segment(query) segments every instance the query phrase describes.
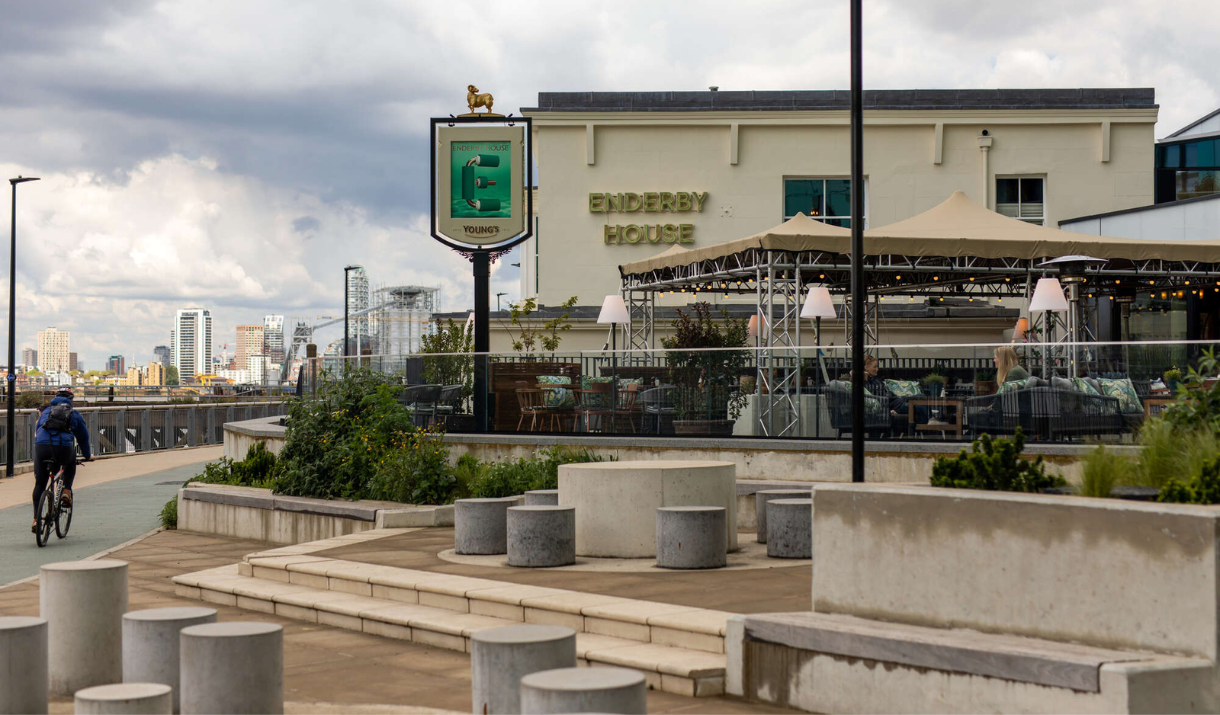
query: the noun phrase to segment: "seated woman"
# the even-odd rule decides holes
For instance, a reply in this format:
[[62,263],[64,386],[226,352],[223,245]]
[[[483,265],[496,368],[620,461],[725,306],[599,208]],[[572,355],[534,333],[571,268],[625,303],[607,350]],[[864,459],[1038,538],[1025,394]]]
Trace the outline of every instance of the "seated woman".
[[[878,377],[879,369],[879,362],[877,358],[868,354],[864,359],[865,388],[871,394],[889,401],[890,412],[895,428],[900,428],[903,432],[909,416],[908,397],[894,395],[888,387],[885,381]],[[927,407],[916,406],[916,419],[927,422],[929,417]]]
[[996,369],[996,380],[998,384],[1026,379],[1030,377],[1029,373],[1019,364],[1019,358],[1015,350],[1009,346],[1000,346],[995,349],[993,358]]

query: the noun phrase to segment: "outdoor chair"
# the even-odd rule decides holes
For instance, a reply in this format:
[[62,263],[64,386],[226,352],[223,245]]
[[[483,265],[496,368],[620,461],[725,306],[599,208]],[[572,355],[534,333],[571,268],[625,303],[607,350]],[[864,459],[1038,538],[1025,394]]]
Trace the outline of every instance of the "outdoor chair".
[[965,423],[968,430],[976,436],[986,433],[994,435],[1012,435],[1019,426],[1027,437],[1050,441],[1058,440],[1066,437],[1095,437],[1127,431],[1127,423],[1115,398],[1048,386],[1043,384],[995,395],[972,398],[965,402]]
[[412,410],[412,416],[413,424],[420,427],[430,426],[436,419],[436,407],[443,387],[439,385],[424,385],[419,387],[418,391],[415,395]]
[[[893,435],[894,425],[889,406],[891,399],[888,394],[883,397],[865,396],[865,432],[871,439],[879,439]],[[837,431],[838,438],[842,438],[844,433],[850,433],[852,429],[852,395],[849,385],[837,384],[827,388],[825,393],[828,399],[831,427]],[[903,416],[903,425],[905,425],[905,416]]]
[[615,415],[615,408],[613,404],[613,384],[609,382],[592,382],[587,389],[579,390],[579,400],[577,411],[581,418],[586,432],[605,432],[605,421],[608,416],[612,420]]
[[444,386],[441,390],[434,409],[435,418],[437,422],[447,426],[449,417],[459,413],[461,408],[463,384]]
[[633,434],[636,434],[635,417],[641,413],[637,404],[640,393],[640,384],[630,384],[618,391],[618,401],[613,410],[612,430],[617,431],[621,416],[625,418]]
[[516,430],[520,431],[526,419],[529,419],[529,431],[535,431],[538,418],[544,408],[545,393],[541,390],[529,387],[524,383],[518,383],[519,387],[515,390],[520,411],[520,416]]
[[640,408],[642,416],[641,430],[646,433],[659,434],[672,434],[673,430],[672,425],[677,412],[675,404],[677,388],[671,384],[640,391],[636,401]]

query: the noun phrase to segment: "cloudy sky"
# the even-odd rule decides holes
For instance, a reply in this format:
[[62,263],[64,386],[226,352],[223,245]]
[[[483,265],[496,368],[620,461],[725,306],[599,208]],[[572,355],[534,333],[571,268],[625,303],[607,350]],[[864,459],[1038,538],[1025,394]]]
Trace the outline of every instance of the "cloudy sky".
[[[92,369],[114,353],[143,364],[168,335],[176,308],[204,306],[214,311],[216,346],[233,341],[234,326],[277,312],[297,319],[342,314],[342,265],[364,264],[372,282],[441,285],[447,311],[471,305],[469,267],[461,257],[427,238],[427,119],[463,110],[467,83],[495,94],[497,111],[535,105],[538,91],[725,89],[824,89],[848,87],[846,0],[654,2],[499,2],[379,0],[191,0],[6,0],[0,3],[0,162],[6,176],[42,176],[19,190],[17,279],[18,347],[34,345],[35,331],[50,325],[72,331],[72,347]],[[1220,4],[1212,0],[1025,0],[1019,4],[962,0],[865,0],[865,83],[871,88],[1155,87],[1160,108],[1159,137],[1220,106],[1215,38],[1220,36]],[[492,292],[518,293],[511,258],[494,267]],[[319,343],[339,336],[320,332]]]

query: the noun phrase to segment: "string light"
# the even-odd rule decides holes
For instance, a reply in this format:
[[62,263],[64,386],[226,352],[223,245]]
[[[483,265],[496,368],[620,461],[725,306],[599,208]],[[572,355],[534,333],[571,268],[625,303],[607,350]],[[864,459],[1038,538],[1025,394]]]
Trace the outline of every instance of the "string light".
[[901,275],[897,275],[896,278],[896,280],[901,280],[902,276]]
[[936,281],[938,281],[938,276],[934,276],[933,280]]
[[969,280],[970,281],[972,282],[976,280],[975,279],[974,277],[970,277]]

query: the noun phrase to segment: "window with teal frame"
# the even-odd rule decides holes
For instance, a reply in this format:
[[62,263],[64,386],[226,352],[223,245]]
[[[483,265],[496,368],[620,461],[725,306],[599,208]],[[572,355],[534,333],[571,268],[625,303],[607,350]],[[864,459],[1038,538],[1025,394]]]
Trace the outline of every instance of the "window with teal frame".
[[851,228],[851,187],[848,179],[802,178],[784,179],[784,221],[788,220],[801,213],[831,225]]

